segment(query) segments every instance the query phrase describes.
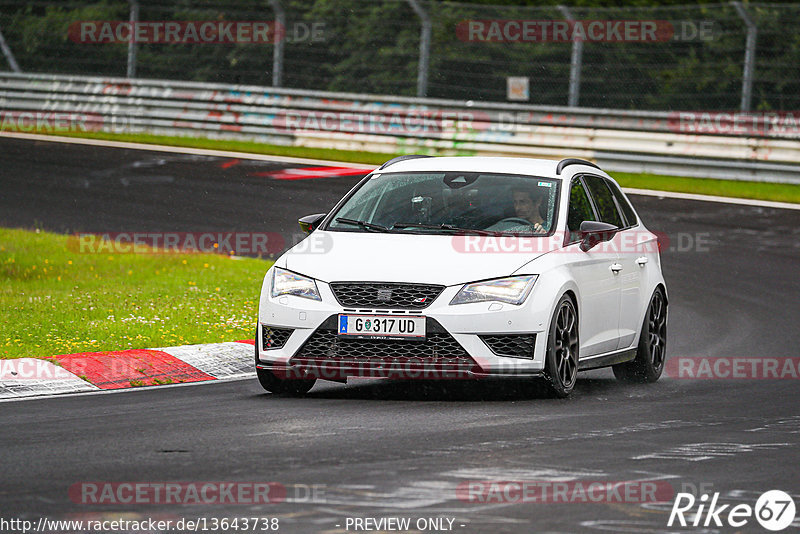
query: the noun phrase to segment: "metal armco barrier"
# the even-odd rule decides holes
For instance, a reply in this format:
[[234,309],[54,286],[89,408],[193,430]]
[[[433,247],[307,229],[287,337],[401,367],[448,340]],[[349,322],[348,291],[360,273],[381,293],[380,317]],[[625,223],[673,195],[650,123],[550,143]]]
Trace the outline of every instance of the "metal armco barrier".
[[30,74],[0,73],[0,127],[7,130],[40,131],[63,129],[252,140],[272,144],[395,153],[420,153],[446,155],[496,155],[557,158],[572,156],[593,160],[609,171],[650,172],[669,175],[800,183],[800,116],[774,114],[770,116],[624,111],[620,110],[557,108],[524,105],[352,94],[173,81]]

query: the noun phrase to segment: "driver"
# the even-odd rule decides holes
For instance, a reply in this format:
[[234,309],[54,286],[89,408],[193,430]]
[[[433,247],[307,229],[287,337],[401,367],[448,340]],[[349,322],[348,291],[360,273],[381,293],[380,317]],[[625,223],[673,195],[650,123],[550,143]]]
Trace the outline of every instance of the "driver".
[[530,189],[516,189],[512,191],[514,208],[516,216],[529,222],[535,233],[546,233],[547,231],[544,226],[545,221],[541,215],[540,211],[541,205],[546,195],[537,195]]

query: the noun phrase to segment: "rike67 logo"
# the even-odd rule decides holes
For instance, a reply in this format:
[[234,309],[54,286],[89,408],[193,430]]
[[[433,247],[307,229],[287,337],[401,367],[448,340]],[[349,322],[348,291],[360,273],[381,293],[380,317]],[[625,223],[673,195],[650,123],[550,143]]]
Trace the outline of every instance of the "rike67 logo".
[[734,505],[728,504],[718,504],[720,493],[716,492],[709,498],[709,494],[704,494],[698,499],[690,493],[678,493],[672,507],[667,526],[694,527],[726,527],[741,528],[751,523],[753,518],[765,529],[772,531],[782,531],[792,524],[795,518],[796,510],[794,501],[790,495],[780,490],[770,490],[759,496],[754,506],[744,503]]

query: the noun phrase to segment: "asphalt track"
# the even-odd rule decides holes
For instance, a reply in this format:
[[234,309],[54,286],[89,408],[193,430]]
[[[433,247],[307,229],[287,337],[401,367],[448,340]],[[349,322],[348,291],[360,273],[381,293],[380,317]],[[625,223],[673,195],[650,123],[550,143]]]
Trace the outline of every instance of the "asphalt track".
[[[458,499],[456,488],[466,481],[576,480],[585,481],[664,480],[675,490],[721,492],[720,503],[750,503],[766,490],[783,489],[800,505],[800,380],[689,380],[666,378],[651,386],[619,384],[608,369],[582,374],[571,399],[553,400],[523,381],[472,383],[383,382],[319,383],[305,399],[268,396],[254,380],[140,390],[114,394],[64,397],[0,404],[0,515],[5,518],[107,518],[280,517],[280,532],[345,532],[347,517],[452,518],[455,532],[666,532],[670,505],[627,503],[469,503]],[[358,177],[280,182],[252,174],[282,168],[286,165],[244,161],[228,167],[218,158],[0,139],[0,226],[39,227],[56,231],[193,231],[224,230],[293,232],[297,216],[325,211]],[[631,198],[650,229],[668,233],[672,247],[662,254],[670,295],[669,356],[797,357],[799,315],[800,212],[651,197]],[[69,486],[85,481],[180,482],[229,481],[276,482],[286,486],[289,500],[271,505],[83,505],[69,500]],[[705,532],[765,532],[753,519],[745,528],[706,528]],[[306,486],[318,485],[316,503],[304,498]]]

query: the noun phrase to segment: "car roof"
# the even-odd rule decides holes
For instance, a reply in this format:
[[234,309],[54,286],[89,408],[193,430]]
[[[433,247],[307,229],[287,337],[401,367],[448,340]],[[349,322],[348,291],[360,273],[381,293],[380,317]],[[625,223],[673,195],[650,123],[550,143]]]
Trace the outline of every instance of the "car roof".
[[[557,179],[561,179],[556,170],[560,160],[504,157],[479,157],[458,156],[454,157],[421,157],[394,162],[380,172],[385,173],[435,171],[477,172],[506,173],[532,175]],[[588,165],[575,164],[569,166],[570,171],[574,165],[576,170],[584,170],[591,169],[592,172],[606,175],[606,173]]]

